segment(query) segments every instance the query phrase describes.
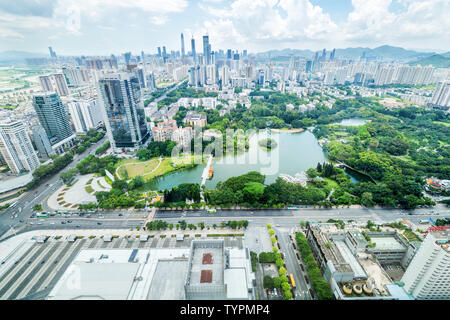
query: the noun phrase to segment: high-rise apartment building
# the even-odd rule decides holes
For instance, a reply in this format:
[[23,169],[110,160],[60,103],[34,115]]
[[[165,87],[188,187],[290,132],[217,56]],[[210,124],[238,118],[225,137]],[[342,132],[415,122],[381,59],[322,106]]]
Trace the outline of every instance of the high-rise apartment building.
[[57,94],[61,96],[67,96],[69,93],[68,85],[67,85],[65,76],[62,74],[51,74],[53,75],[45,76],[40,76],[39,79],[42,91],[47,92],[52,91],[56,91]]
[[147,126],[143,104],[141,100],[141,90],[138,79],[135,75],[128,73],[121,72],[117,73],[108,73],[103,75],[100,79],[97,84],[98,95],[109,139],[114,152],[127,151],[134,151],[142,146],[149,140],[150,134]]
[[24,126],[22,122],[3,123],[0,124],[0,152],[3,158],[12,172],[16,174],[26,171],[32,171],[37,168],[40,164],[39,160]]
[[444,81],[438,83],[432,97],[431,102],[434,106],[447,108],[450,107],[450,81]]
[[417,299],[424,300],[431,300],[450,299],[450,227],[432,227],[428,229],[428,234],[413,258],[402,278],[405,290]]
[[[70,66],[65,66],[67,67],[62,67],[62,71],[66,81],[68,87],[76,87],[85,85],[89,84],[90,77],[89,72],[86,68],[82,68],[78,67],[75,68]],[[51,90],[45,90],[48,91],[53,91]]]
[[86,132],[91,129],[96,128],[99,123],[103,121],[101,110],[96,100],[94,99],[90,99],[86,100],[82,100],[69,102],[67,105],[76,133],[82,133]]

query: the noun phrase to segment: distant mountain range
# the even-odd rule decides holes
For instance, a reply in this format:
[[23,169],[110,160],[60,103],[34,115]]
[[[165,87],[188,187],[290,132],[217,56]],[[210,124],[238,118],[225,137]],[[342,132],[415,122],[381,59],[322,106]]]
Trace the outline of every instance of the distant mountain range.
[[[449,63],[450,59],[450,52],[439,54],[432,52],[422,52],[386,45],[373,48],[374,49],[361,47],[340,49],[336,49],[335,56],[341,58],[356,59],[360,57],[365,53],[366,57],[378,57],[386,59],[399,60],[406,62],[412,65],[432,65],[436,67],[450,67]],[[14,63],[25,62],[25,59],[32,58],[42,58],[49,57],[49,53],[40,53],[21,51],[4,51],[0,53],[0,63]],[[255,54],[260,58],[265,58],[269,57],[274,58],[281,57],[279,58],[288,57],[291,55],[307,58],[313,58],[316,51],[293,49],[273,50]],[[329,57],[330,51],[327,50],[327,56]],[[322,54],[320,50],[320,55]]]
[[[366,57],[381,57],[385,59],[402,60],[408,61],[409,60],[428,57],[437,53],[431,52],[420,52],[412,50],[409,50],[399,47],[385,45],[373,49],[361,47],[354,48],[336,49],[335,57],[354,59],[361,57],[365,51]],[[301,56],[307,58],[312,58],[316,51],[307,50],[287,49],[282,50],[272,50],[262,53],[256,54],[274,57],[281,56],[289,56],[292,54],[295,56]],[[328,57],[331,51],[327,51]],[[319,55],[321,55],[320,51]]]
[[0,62],[23,62],[26,60],[24,59],[33,58],[40,58],[49,57],[49,54],[20,51],[2,51],[4,52],[0,52]]
[[422,58],[417,60],[411,61],[407,64],[412,65],[420,65],[425,66],[432,65],[433,67],[440,68],[450,68],[450,52],[446,52],[448,53],[440,54],[435,54],[428,57]]

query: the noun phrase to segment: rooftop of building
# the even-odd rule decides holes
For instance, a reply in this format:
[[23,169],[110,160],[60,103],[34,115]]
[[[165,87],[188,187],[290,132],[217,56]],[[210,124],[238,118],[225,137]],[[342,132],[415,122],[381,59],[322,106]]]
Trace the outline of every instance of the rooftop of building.
[[440,247],[448,252],[450,252],[450,226],[434,226],[436,227],[432,227],[428,228],[427,233],[431,234],[436,240],[436,244],[442,246]]
[[311,230],[319,245],[321,250],[327,261],[331,261],[338,272],[351,272],[353,271],[351,267],[347,262],[331,239],[328,239],[325,233],[323,233],[318,225],[312,225]]
[[388,235],[382,234],[377,235],[372,233],[370,235],[372,244],[373,243],[375,243],[375,247],[371,249],[374,250],[405,250],[407,249],[405,245],[404,244],[400,242],[398,238],[392,235]]
[[[189,270],[189,285],[197,285],[206,283],[217,284],[223,284],[224,282],[223,274],[224,266],[224,262],[223,249],[219,248],[194,248],[192,255],[192,263]],[[203,271],[211,271],[212,274],[211,281],[206,281],[202,280],[202,271],[204,275],[206,273]],[[210,255],[211,259],[211,263],[204,263],[204,255]]]

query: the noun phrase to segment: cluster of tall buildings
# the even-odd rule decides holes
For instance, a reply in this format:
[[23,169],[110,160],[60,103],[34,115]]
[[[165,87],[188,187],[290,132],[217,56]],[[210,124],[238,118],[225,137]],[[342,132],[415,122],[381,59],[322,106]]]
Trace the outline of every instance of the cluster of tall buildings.
[[439,82],[436,86],[435,92],[433,94],[431,101],[431,106],[446,109],[450,108],[450,81],[446,79],[446,81]]

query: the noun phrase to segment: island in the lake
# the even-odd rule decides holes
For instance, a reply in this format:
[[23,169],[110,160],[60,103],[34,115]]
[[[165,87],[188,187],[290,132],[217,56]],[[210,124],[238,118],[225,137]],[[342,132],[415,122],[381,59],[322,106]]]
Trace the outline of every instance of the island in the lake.
[[270,138],[267,138],[260,140],[258,143],[260,147],[267,150],[271,150],[277,147],[278,144],[277,143],[274,139]]

